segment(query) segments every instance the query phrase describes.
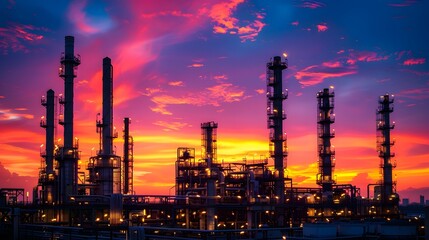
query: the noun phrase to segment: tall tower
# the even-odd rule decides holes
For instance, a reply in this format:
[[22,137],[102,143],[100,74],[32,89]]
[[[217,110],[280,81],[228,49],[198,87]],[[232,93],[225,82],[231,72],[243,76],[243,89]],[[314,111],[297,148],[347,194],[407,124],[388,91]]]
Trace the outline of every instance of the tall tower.
[[55,174],[53,165],[54,155],[54,145],[55,121],[54,123],[55,115],[55,92],[51,89],[47,91],[47,97],[42,97],[41,102],[42,106],[46,107],[46,117],[42,117],[40,124],[41,127],[45,128],[46,132],[45,139],[44,150],[41,155],[44,160],[44,166],[41,170],[39,178],[39,185],[42,185],[41,203],[51,203],[56,201],[55,196],[54,186]]
[[283,102],[287,97],[287,91],[283,90],[282,83],[282,71],[288,67],[286,58],[283,63],[280,56],[275,56],[273,61],[267,63],[267,107],[268,127],[270,130],[270,154],[274,161],[274,165],[276,173],[277,174],[274,188],[275,194],[279,198],[282,203],[284,199],[284,170],[286,167],[287,150],[286,145],[286,136],[283,131],[283,120],[287,119],[283,107]]
[[59,70],[59,76],[64,79],[65,85],[64,98],[60,98],[60,104],[64,105],[64,118],[60,120],[60,124],[64,126],[64,146],[60,146],[56,156],[59,163],[59,194],[61,202],[66,202],[69,196],[77,194],[77,164],[79,157],[77,139],[74,139],[73,134],[73,110],[74,88],[74,80],[76,77],[76,71],[77,67],[81,62],[79,55],[75,56],[74,53],[74,36],[65,36],[65,51],[62,55],[60,60],[61,66]]
[[202,144],[201,142],[202,150],[202,158],[206,160],[207,162],[208,167],[211,167],[212,163],[216,162],[217,158],[217,130],[218,124],[214,122],[204,122],[206,123],[201,123],[202,137]]
[[323,187],[322,188],[323,192],[332,192],[332,186],[335,182],[333,175],[335,163],[335,152],[331,144],[331,139],[334,138],[334,133],[331,129],[331,124],[335,122],[334,107],[334,94],[333,87],[323,89],[323,91],[319,91],[317,95],[318,118],[318,153],[319,157],[318,162],[319,168],[319,172],[317,176],[317,184]]
[[133,194],[133,139],[131,135],[130,137],[129,130],[129,125],[131,122],[130,118],[124,118],[124,146],[123,151],[124,149],[123,158],[123,166],[122,170],[123,174],[123,194]]
[[382,175],[383,179],[381,181],[381,197],[382,201],[387,201],[392,194],[396,193],[395,184],[392,178],[392,169],[396,167],[396,163],[392,162],[392,158],[396,155],[391,151],[391,147],[394,143],[391,138],[391,131],[394,127],[394,122],[391,122],[390,115],[393,111],[393,104],[394,100],[392,95],[385,94],[379,98],[379,106],[377,110],[377,148],[381,162],[380,163],[380,168]]
[[96,124],[98,133],[100,133],[100,144],[101,148],[98,152],[97,156],[91,157],[88,166],[90,177],[90,182],[96,183],[97,187],[94,190],[93,194],[100,195],[109,195],[121,192],[121,175],[120,168],[121,162],[120,157],[116,156],[113,150],[113,139],[117,137],[117,132],[114,131],[113,122],[113,68],[110,58],[107,57],[103,59],[102,92],[102,110],[103,108],[102,116],[102,120],[97,119]]
[[214,198],[216,195],[216,186],[217,174],[220,169],[216,166],[217,156],[217,130],[218,124],[214,122],[207,122],[201,124],[202,136],[202,158],[206,160],[207,166],[205,171],[206,185],[206,189],[207,205],[205,223],[202,220],[200,223],[200,229],[213,230],[215,229],[215,208],[212,207],[215,203]]

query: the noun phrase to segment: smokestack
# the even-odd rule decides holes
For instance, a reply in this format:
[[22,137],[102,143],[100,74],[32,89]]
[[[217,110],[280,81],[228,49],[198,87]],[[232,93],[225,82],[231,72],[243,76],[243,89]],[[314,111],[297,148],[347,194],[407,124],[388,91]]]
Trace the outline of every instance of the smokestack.
[[47,91],[47,96],[45,104],[41,103],[46,107],[46,138],[45,142],[46,156],[45,160],[46,162],[46,173],[49,177],[49,174],[53,174],[54,172],[53,168],[54,148],[54,129],[55,107],[55,95],[54,91],[51,89]]
[[334,181],[333,177],[334,166],[335,152],[331,144],[331,140],[334,136],[334,134],[331,130],[331,125],[335,120],[333,111],[334,107],[334,96],[333,87],[331,87],[331,91],[329,88],[325,88],[317,94],[318,104],[318,137],[319,173],[317,176],[317,184],[321,185],[323,193],[332,193]]
[[390,119],[390,115],[393,111],[393,95],[386,94],[382,96],[380,96],[379,102],[379,106],[377,110],[377,128],[378,132],[377,139],[377,147],[381,161],[380,165],[382,169],[383,176],[382,183],[382,200],[387,201],[392,194],[395,193],[394,189],[395,185],[393,181],[392,170],[396,165],[391,161],[394,156],[394,152],[393,154],[390,147],[394,145],[394,141],[391,140],[391,131],[394,127],[394,123],[392,123]]
[[113,67],[111,63],[111,59],[106,56],[103,60],[103,74],[102,78],[103,86],[103,128],[102,132],[103,150],[104,155],[113,155]]
[[123,169],[123,194],[132,194],[133,192],[133,138],[130,136],[129,131],[129,126],[130,122],[131,122],[129,118],[124,118],[124,142]]
[[74,56],[74,36],[65,36],[65,51],[60,60],[61,64],[59,75],[64,79],[65,83],[64,99],[60,100],[60,104],[64,104],[64,120],[62,123],[64,126],[64,145],[61,150],[61,153],[58,160],[59,162],[59,196],[61,196],[61,201],[66,203],[69,195],[75,195],[77,192],[77,165],[78,157],[77,140],[74,139],[73,134],[73,117],[74,83],[74,79],[76,76],[75,71],[80,62],[80,56]]

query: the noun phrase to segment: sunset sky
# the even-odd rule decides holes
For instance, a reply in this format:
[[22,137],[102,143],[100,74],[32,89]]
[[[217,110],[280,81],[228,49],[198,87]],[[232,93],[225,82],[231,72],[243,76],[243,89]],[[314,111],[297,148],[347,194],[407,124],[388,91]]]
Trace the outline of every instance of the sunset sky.
[[[44,140],[44,129],[39,127],[40,116],[45,115],[45,108],[40,105],[40,97],[52,88],[57,95],[64,92],[64,82],[58,75],[60,54],[64,51],[64,35],[75,36],[75,53],[80,54],[82,61],[75,80],[75,136],[79,138],[83,163],[98,149],[98,136],[95,130],[96,114],[101,111],[101,76],[102,58],[111,57],[114,68],[114,120],[116,128],[122,130],[124,117],[131,117],[131,134],[134,138],[135,188],[137,194],[168,194],[174,185],[176,147],[194,147],[200,155],[200,122],[218,121],[218,160],[233,161],[252,160],[267,156],[269,131],[266,127],[266,101],[265,64],[274,56],[287,52],[290,67],[284,72],[284,87],[289,90],[289,98],[283,103],[288,117],[283,124],[287,133],[289,153],[287,169],[296,186],[314,186],[317,172],[316,135],[316,92],[335,85],[335,137],[332,142],[336,150],[335,174],[339,184],[352,183],[361,188],[362,195],[366,196],[366,185],[379,180],[379,160],[376,150],[376,132],[375,113],[379,96],[387,93],[395,95],[395,111],[391,114],[396,126],[392,134],[395,140],[397,191],[417,202],[417,193],[425,194],[429,198],[429,60],[428,1],[410,0],[364,1],[202,0],[66,1],[39,1],[1,0],[0,5],[0,177],[0,187],[23,187],[28,191],[37,184],[40,146]],[[122,155],[122,139],[118,138],[115,143],[118,155]],[[58,126],[56,138],[62,138],[62,127]]]

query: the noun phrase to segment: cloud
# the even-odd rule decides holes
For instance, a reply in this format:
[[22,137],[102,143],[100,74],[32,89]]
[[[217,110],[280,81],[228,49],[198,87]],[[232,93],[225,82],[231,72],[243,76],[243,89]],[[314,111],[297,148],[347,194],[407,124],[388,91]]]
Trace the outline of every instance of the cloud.
[[407,7],[412,5],[418,2],[416,1],[418,0],[406,0],[404,1],[403,1],[399,3],[390,3],[387,5],[394,7]]
[[187,123],[183,123],[175,121],[171,122],[162,121],[158,121],[153,123],[153,124],[159,126],[164,127],[163,131],[177,131],[185,127],[190,127],[192,126]]
[[419,100],[429,99],[429,88],[417,88],[415,89],[411,89],[403,90],[397,94],[395,95],[400,96],[407,98]]
[[295,77],[303,87],[315,85],[322,83],[325,79],[330,78],[334,78],[341,77],[357,73],[357,70],[353,68],[336,67],[334,63],[325,63],[325,65],[317,66],[319,65],[313,65],[296,72]]
[[204,64],[202,63],[194,63],[190,65],[188,65],[188,67],[193,68],[199,68],[204,66]]
[[412,59],[408,59],[403,62],[403,65],[415,65],[424,64],[425,62],[425,58],[410,58]]
[[240,89],[240,88],[229,83],[224,83],[210,87],[209,87],[197,94],[192,94],[188,93],[187,95],[178,97],[167,95],[157,95],[152,97],[151,100],[157,106],[149,108],[154,112],[159,113],[165,115],[172,115],[171,111],[167,110],[167,105],[189,105],[200,106],[209,105],[217,107],[221,106],[222,103],[228,103],[237,102],[247,98],[244,94],[244,91]]
[[0,49],[2,49],[2,54],[7,55],[10,50],[14,52],[22,51],[28,54],[29,50],[26,45],[28,43],[33,43],[38,42],[44,38],[44,36],[37,32],[44,31],[48,31],[43,28],[39,28],[32,25],[26,25],[22,24],[12,23],[11,25],[5,28],[0,27]]
[[172,81],[174,82],[169,82],[168,85],[173,86],[184,86],[184,83],[181,81]]
[[13,110],[9,109],[0,109],[0,121],[14,121],[24,119],[34,119],[34,115],[30,114],[20,113],[14,112],[17,111],[22,111],[27,110],[24,108],[18,108]]
[[113,25],[112,20],[108,17],[106,13],[104,12],[97,11],[97,13],[88,14],[85,10],[89,11],[88,10],[89,6],[87,6],[87,0],[81,0],[77,1],[74,1],[70,6],[68,13],[68,17],[69,21],[73,23],[75,27],[80,33],[87,34],[93,34],[108,31]]
[[217,75],[213,76],[213,79],[217,81],[227,80],[228,79],[227,75],[223,74],[224,75]]
[[296,26],[300,25],[299,24],[299,21],[295,21],[291,23],[291,25]]
[[0,175],[2,176],[0,180],[0,188],[24,188],[25,191],[32,192],[31,190],[36,186],[37,182],[37,177],[31,176],[22,176],[14,172],[10,172],[0,161]]
[[258,89],[254,91],[257,92],[259,94],[265,94],[266,90],[262,89]]
[[324,32],[328,30],[328,25],[327,27],[326,23],[320,23],[322,24],[318,24],[317,27],[318,32]]
[[378,53],[370,51],[359,51],[349,50],[350,53],[349,54],[347,61],[348,64],[353,65],[357,63],[358,62],[370,62],[386,60],[390,57],[387,55],[384,56]]
[[157,17],[163,17],[170,16],[179,17],[190,18],[194,16],[194,14],[189,13],[185,13],[179,10],[173,10],[169,11],[163,11],[151,13],[142,13],[140,16],[143,18],[149,18],[149,19]]
[[248,40],[251,41],[255,41],[257,36],[266,24],[262,22],[265,16],[261,13],[256,13],[256,19],[252,22],[245,25],[241,24],[238,18],[233,17],[233,13],[236,9],[238,5],[244,2],[244,0],[230,0],[232,1],[215,4],[210,10],[209,15],[212,20],[215,24],[213,27],[213,32],[216,34],[227,34],[227,33],[235,35],[235,34],[239,35],[239,38],[244,42]]
[[308,8],[313,9],[320,8],[325,6],[325,4],[320,2],[314,1],[303,1],[299,6],[303,8]]
[[145,92],[139,92],[141,95],[146,96],[151,96],[157,93],[159,93],[163,92],[163,90],[158,88],[147,88],[146,87]]

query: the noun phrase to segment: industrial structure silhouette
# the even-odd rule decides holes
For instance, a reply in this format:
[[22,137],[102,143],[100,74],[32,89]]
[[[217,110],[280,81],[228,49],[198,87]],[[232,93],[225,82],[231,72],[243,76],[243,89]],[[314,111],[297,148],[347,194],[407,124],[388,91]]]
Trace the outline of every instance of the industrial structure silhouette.
[[[124,151],[121,157],[114,151],[113,142],[119,135],[113,125],[113,66],[110,58],[104,57],[102,67],[103,98],[102,114],[97,114],[96,127],[99,138],[99,148],[85,167],[80,164],[80,154],[78,140],[74,135],[74,83],[81,60],[74,52],[74,36],[65,36],[65,50],[60,61],[59,76],[64,79],[64,95],[56,96],[54,90],[49,90],[40,102],[46,109],[46,115],[41,119],[40,126],[47,130],[38,184],[35,188],[32,204],[22,204],[23,192],[19,189],[1,189],[1,224],[7,237],[41,239],[88,239],[92,237],[116,239],[124,238],[133,239],[189,239],[193,238],[210,239],[279,239],[322,236],[333,238],[342,236],[358,239],[371,235],[386,239],[399,234],[403,238],[416,239],[415,225],[395,225],[392,220],[401,218],[399,207],[399,197],[396,191],[392,171],[396,164],[393,160],[391,129],[395,128],[390,116],[393,111],[393,95],[387,94],[380,96],[377,112],[377,150],[381,160],[380,169],[383,179],[367,187],[368,196],[362,196],[359,188],[350,184],[337,184],[335,177],[335,150],[332,144],[335,134],[332,126],[335,121],[333,87],[325,88],[317,93],[317,135],[318,173],[315,182],[321,187],[307,188],[293,186],[293,177],[285,174],[287,163],[287,139],[283,127],[286,117],[283,103],[289,96],[283,85],[282,72],[288,68],[288,59],[276,56],[266,64],[267,126],[269,130],[269,158],[226,163],[217,159],[217,138],[218,122],[201,122],[201,157],[196,156],[196,149],[184,146],[177,149],[175,185],[175,195],[158,196],[136,195],[133,190],[133,139],[130,133],[130,118],[124,118]],[[63,144],[56,144],[54,137],[56,123],[64,127]],[[338,220],[343,220],[359,222],[349,233],[347,227],[331,224]],[[374,187],[374,198],[368,198],[370,186]],[[390,230],[399,228],[403,227],[389,235]],[[59,114],[54,110],[59,103]],[[370,223],[364,219],[375,221]],[[270,165],[270,158],[274,164]]]

